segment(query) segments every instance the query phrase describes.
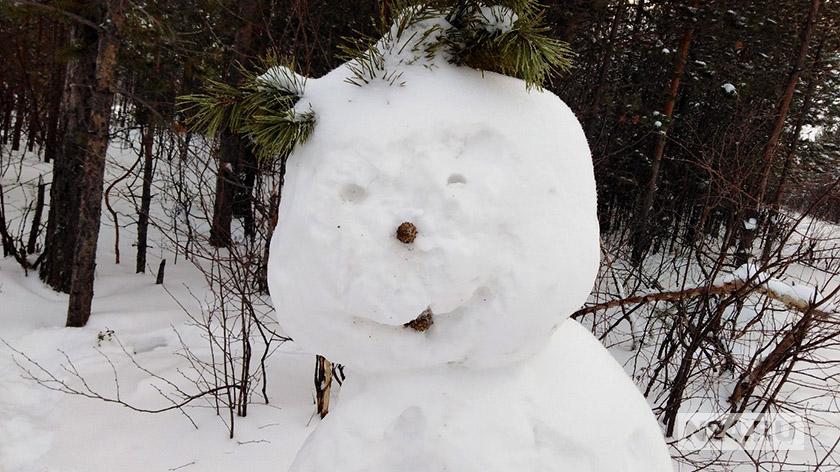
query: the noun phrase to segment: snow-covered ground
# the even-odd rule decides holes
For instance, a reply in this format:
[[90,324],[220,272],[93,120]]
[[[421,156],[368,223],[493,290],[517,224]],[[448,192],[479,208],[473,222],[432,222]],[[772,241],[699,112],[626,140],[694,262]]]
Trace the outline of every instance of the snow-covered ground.
[[[269,404],[251,404],[248,417],[236,419],[236,437],[230,441],[225,425],[206,401],[195,401],[184,409],[197,426],[178,410],[157,414],[138,413],[119,405],[52,391],[25,379],[14,358],[26,364],[26,360],[0,343],[0,472],[51,471],[143,471],[285,470],[313,425],[312,380],[313,357],[295,352],[294,344],[288,343],[268,359]],[[114,231],[105,215],[100,240],[93,312],[86,328],[64,328],[67,296],[48,289],[33,272],[27,276],[12,258],[0,259],[0,339],[63,379],[71,377],[61,366],[69,367],[68,359],[94,390],[112,398],[117,395],[116,372],[120,398],[138,408],[155,409],[169,405],[154,386],[163,384],[137,368],[120,346],[120,342],[140,366],[164,378],[177,381],[190,364],[177,354],[184,349],[179,338],[192,350],[201,354],[208,344],[180,306],[198,314],[207,289],[203,276],[186,260],[173,265],[173,255],[150,248],[150,266],[157,267],[160,256],[168,257],[165,286],[154,285],[154,274],[134,274],[133,245],[136,236],[131,225],[121,229],[122,264],[114,265]],[[34,184],[17,186],[17,169],[9,169],[3,179],[7,207],[13,215],[12,209],[34,196]],[[37,182],[38,171],[48,175],[50,166],[39,163],[34,156],[27,156],[20,182]],[[109,157],[118,164],[129,164],[136,158],[132,150],[113,145]],[[130,213],[132,204],[122,201],[116,206]]]

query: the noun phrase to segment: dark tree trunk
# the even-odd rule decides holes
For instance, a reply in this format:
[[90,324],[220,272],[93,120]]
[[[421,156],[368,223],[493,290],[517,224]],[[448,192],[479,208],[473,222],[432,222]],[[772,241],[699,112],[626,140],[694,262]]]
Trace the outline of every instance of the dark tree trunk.
[[55,67],[50,83],[52,88],[48,106],[44,153],[44,158],[45,162],[50,162],[55,159],[58,151],[59,139],[59,125],[61,110],[62,89],[65,75],[65,68],[61,67]]
[[784,159],[783,166],[775,191],[769,202],[770,212],[769,224],[762,254],[762,262],[769,261],[777,239],[780,235],[781,229],[779,219],[781,197],[790,172],[790,168],[800,140],[800,135],[811,109],[815,87],[821,73],[821,59],[825,38],[824,34],[816,48],[814,61],[811,66],[810,77],[803,99],[801,109],[798,114],[795,125],[791,134],[790,142]]
[[751,206],[743,211],[741,216],[736,223],[752,218],[758,223],[748,230],[743,225],[739,226],[738,245],[736,251],[735,263],[739,265],[745,264],[749,258],[755,237],[764,225],[762,214],[762,208],[765,201],[765,195],[780,139],[789,113],[795,91],[808,53],[813,27],[816,21],[820,6],[820,0],[812,0],[807,17],[800,33],[800,42],[796,57],[785,85],[785,90],[779,101],[771,133],[761,158],[762,168],[758,182],[753,193],[754,199]]
[[136,265],[136,273],[145,273],[148,238],[149,215],[151,200],[151,190],[155,164],[153,151],[154,137],[154,122],[152,122],[142,131],[141,146],[144,157],[142,186],[141,205],[138,214],[138,231]]
[[756,209],[763,203],[767,185],[779,142],[791,105],[796,87],[798,83],[808,52],[813,27],[816,22],[821,0],[812,0],[806,21],[802,28],[799,47],[796,58],[786,83],[785,91],[779,102],[773,127],[769,139],[762,156],[763,167],[760,180],[756,194]]
[[91,305],[94,292],[94,278],[96,262],[96,253],[100,224],[106,154],[109,141],[109,128],[113,97],[112,87],[115,83],[117,58],[119,50],[119,40],[117,36],[124,19],[124,11],[127,0],[106,0],[101,7],[107,12],[105,24],[106,28],[100,34],[94,87],[93,91],[88,144],[84,154],[85,159],[81,181],[82,187],[80,198],[78,234],[74,253],[70,295],[67,317],[67,326],[76,327],[84,326],[91,314]]
[[17,104],[14,128],[12,138],[12,150],[17,152],[20,148],[20,142],[22,135],[23,123],[26,118],[26,103],[25,94],[21,91],[17,97]]
[[237,184],[236,179],[237,174],[236,167],[241,146],[240,138],[228,130],[223,130],[220,137],[219,158],[213,216],[209,243],[216,247],[225,247],[229,245],[231,240],[231,224],[233,212],[233,202],[234,192]]
[[35,253],[37,245],[37,241],[40,230],[44,205],[45,205],[45,190],[46,184],[43,183],[42,176],[39,175],[39,180],[37,192],[36,204],[27,245],[27,253],[31,254]]
[[14,242],[8,232],[5,216],[5,208],[4,191],[1,183],[0,186],[0,245],[2,245],[3,253],[4,258],[17,252],[14,243]]
[[[632,259],[634,263],[639,263],[650,245],[651,239],[651,229],[650,218],[658,187],[659,174],[666,144],[666,131],[671,125],[666,123],[665,130],[661,130],[658,135],[653,157],[649,179],[641,201],[635,223]],[[667,98],[664,108],[664,115],[667,122],[671,121],[691,45],[696,30],[693,21],[685,30],[680,43],[676,63],[673,70],[667,94]],[[695,0],[694,7],[699,3]]]
[[[53,165],[53,175],[50,189],[49,210],[44,252],[39,271],[40,278],[54,289],[66,293],[70,291],[72,264],[78,231],[79,199],[81,184],[82,165],[89,136],[90,120],[90,106],[92,102],[93,84],[95,80],[98,40],[99,36],[97,30],[78,22],[71,25],[69,42],[77,47],[80,52],[67,66],[60,110],[60,117],[56,134],[61,137],[61,143],[57,145]],[[97,24],[101,18],[90,18]],[[76,13],[83,13],[80,8]]]
[[256,234],[254,211],[252,197],[258,169],[258,163],[256,157],[248,144],[243,141],[244,148],[240,154],[238,182],[234,195],[233,212],[233,217],[242,219],[244,231],[246,237],[253,238]]
[[4,144],[8,144],[9,132],[11,126],[12,106],[7,106],[4,112],[3,120],[2,125],[2,140],[0,143]]
[[156,282],[154,282],[158,285],[162,285],[164,281],[165,275],[165,273],[166,259],[164,259],[160,262],[156,276]]
[[591,100],[585,128],[588,134],[588,138],[593,142],[597,142],[595,128],[594,124],[598,122],[598,116],[605,89],[614,51],[614,44],[621,20],[624,14],[624,5],[622,1],[615,6],[615,11],[609,30],[605,53],[599,68],[598,80]]
[[[229,130],[225,130],[221,133],[219,153],[219,166],[217,174],[216,193],[209,244],[218,247],[224,247],[229,245],[231,241],[231,223],[234,213],[234,204],[237,192],[242,193],[242,184],[237,173],[243,168],[239,161],[248,161],[247,155],[250,151],[246,141]],[[252,52],[254,40],[257,32],[257,19],[260,9],[259,0],[244,0],[239,3],[239,16],[246,22],[236,33],[233,46],[236,62],[244,62]],[[237,65],[233,63],[228,67],[227,79],[228,83],[237,83],[241,78]],[[246,205],[250,206],[250,191],[247,197],[249,201]]]

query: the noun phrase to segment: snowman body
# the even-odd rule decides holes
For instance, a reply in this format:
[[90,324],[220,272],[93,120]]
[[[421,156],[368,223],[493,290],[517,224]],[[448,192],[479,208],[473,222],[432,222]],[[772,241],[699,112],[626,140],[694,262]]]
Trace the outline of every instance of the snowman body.
[[[518,79],[449,64],[444,58],[410,58],[393,45],[384,62],[400,70],[399,80],[374,81],[360,86],[348,82],[349,72],[344,66],[319,79],[309,79],[296,109],[315,112],[318,122],[311,136],[289,158],[278,222],[271,244],[269,286],[281,326],[305,349],[346,365],[349,375],[335,408],[307,440],[292,467],[292,471],[556,471],[669,470],[668,454],[650,409],[617,364],[591,335],[566,317],[586,301],[597,271],[599,256],[595,185],[588,145],[577,119],[567,106],[549,91],[530,90]],[[410,242],[397,237],[398,228],[406,222],[417,230]],[[412,322],[425,314],[428,318],[420,330]]]

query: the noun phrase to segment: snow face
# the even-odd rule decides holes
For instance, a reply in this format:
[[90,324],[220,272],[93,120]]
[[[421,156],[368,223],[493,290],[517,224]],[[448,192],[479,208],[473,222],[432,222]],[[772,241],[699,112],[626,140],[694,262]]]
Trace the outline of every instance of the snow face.
[[[344,66],[321,78],[308,80],[298,109],[315,111],[317,122],[313,135],[290,156],[278,223],[271,245],[270,288],[281,325],[302,347],[360,370],[379,371],[456,363],[476,367],[494,366],[525,358],[541,349],[560,322],[585,302],[596,274],[599,256],[594,176],[587,143],[575,116],[563,102],[549,92],[527,91],[523,81],[439,62],[434,67],[402,61],[401,86],[377,80],[359,87],[345,81],[351,73]],[[431,308],[434,324],[424,333],[403,326]],[[407,244],[395,238],[396,228],[406,221],[417,227],[416,240]]]
[[[637,390],[600,344],[574,321],[563,321],[585,302],[596,275],[599,259],[595,185],[588,145],[579,123],[567,106],[552,93],[527,89],[521,80],[449,64],[438,57],[423,59],[399,40],[386,37],[378,43],[386,71],[376,78],[352,76],[355,62],[309,82],[297,108],[315,112],[316,124],[312,135],[289,156],[284,192],[271,245],[268,283],[281,326],[301,347],[347,366],[349,374],[333,410],[305,442],[290,470],[296,472],[336,470],[365,472],[498,471],[670,471],[670,460],[655,418]],[[501,13],[496,29],[517,20]],[[428,28],[449,27],[433,19]]]
[[423,472],[448,470],[462,472],[550,472],[563,471],[586,472],[663,472],[672,470],[668,453],[657,424],[635,386],[597,340],[577,322],[568,319],[555,333],[547,349],[532,360],[507,368],[478,372],[467,369],[445,369],[360,379],[352,371],[339,399],[339,406],[323,420],[296,458],[289,472],[356,471]]

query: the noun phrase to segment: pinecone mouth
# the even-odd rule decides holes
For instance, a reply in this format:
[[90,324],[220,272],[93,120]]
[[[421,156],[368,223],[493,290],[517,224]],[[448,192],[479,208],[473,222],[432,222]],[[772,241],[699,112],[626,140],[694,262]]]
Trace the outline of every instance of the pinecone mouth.
[[428,307],[420,313],[417,318],[408,322],[403,325],[405,327],[410,328],[418,332],[425,332],[434,324],[434,320],[433,313],[430,307]]

